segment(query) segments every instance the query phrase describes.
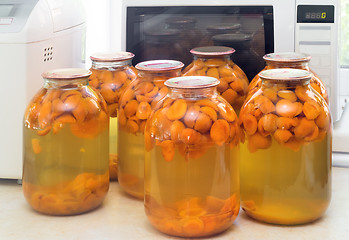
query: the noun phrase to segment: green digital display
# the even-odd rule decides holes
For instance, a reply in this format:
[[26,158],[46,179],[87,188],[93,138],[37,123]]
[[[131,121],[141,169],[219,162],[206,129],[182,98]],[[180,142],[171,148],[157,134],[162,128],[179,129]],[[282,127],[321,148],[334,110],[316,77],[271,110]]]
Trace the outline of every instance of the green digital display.
[[334,6],[332,5],[298,5],[297,8],[297,23],[334,23]]

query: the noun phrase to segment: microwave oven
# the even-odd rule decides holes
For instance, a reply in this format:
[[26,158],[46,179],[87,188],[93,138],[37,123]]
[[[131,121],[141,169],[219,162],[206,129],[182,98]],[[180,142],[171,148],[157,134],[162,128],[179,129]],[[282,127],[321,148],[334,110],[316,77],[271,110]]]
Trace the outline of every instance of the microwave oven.
[[[312,58],[309,64],[310,68],[320,76],[328,91],[332,116],[334,121],[339,120],[345,104],[340,95],[338,44],[339,22],[339,4],[338,0],[216,0],[177,0],[173,1],[147,0],[121,0],[119,1],[110,1],[111,15],[109,24],[110,28],[110,49],[117,51],[127,51],[132,52],[136,55],[133,62],[135,64],[142,61],[157,59],[175,59],[187,64],[191,61],[190,48],[206,45],[223,45],[233,47],[236,51],[232,56],[234,62],[242,68],[250,80],[264,67],[263,55],[272,52],[300,52],[309,54]],[[223,38],[228,36],[228,40]]]

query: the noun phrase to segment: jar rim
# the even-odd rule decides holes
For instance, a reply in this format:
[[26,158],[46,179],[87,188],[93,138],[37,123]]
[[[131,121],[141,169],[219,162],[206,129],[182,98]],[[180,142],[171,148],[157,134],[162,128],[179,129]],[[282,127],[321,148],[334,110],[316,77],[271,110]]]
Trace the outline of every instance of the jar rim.
[[137,70],[146,71],[168,71],[173,70],[180,69],[184,67],[184,65],[182,62],[174,60],[149,60],[151,61],[146,61],[138,63],[135,67]]
[[128,60],[134,58],[135,55],[133,53],[129,52],[99,52],[91,55],[90,58],[92,61],[99,62],[115,62]]
[[263,58],[265,61],[274,62],[282,62],[286,63],[288,62],[292,63],[297,62],[307,62],[311,60],[311,56],[307,54],[303,53],[295,52],[281,52],[279,53],[270,53],[263,56]]
[[64,68],[60,69],[56,69],[52,70],[42,73],[42,77],[46,79],[65,79],[65,80],[82,78],[89,77],[92,73],[91,71],[86,69],[80,68]]
[[168,87],[170,88],[185,89],[193,89],[208,88],[217,86],[220,82],[219,80],[213,77],[203,76],[180,76],[182,77],[177,77],[168,79],[164,84]]
[[277,69],[273,69],[265,70],[262,71],[258,74],[261,79],[279,81],[295,81],[310,80],[312,76],[312,74],[308,71],[299,69],[287,68],[281,68]]
[[191,53],[194,55],[203,56],[221,56],[233,54],[235,51],[235,49],[230,47],[220,46],[205,46],[203,47],[199,47],[191,49],[190,52]]
[[239,23],[220,23],[216,24],[212,24],[207,26],[206,29],[206,30],[211,31],[215,31],[220,30],[218,31],[229,30],[238,30],[241,26],[241,24]]

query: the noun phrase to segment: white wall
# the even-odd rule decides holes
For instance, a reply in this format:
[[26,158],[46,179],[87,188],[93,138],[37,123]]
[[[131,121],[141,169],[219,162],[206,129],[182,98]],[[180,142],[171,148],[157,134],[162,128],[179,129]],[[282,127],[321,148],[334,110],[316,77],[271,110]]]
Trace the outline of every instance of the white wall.
[[106,51],[110,51],[110,34],[109,30],[110,26],[109,27],[110,21],[110,0],[82,0],[85,8],[86,18],[86,68],[90,68],[91,64],[90,55],[97,52]]

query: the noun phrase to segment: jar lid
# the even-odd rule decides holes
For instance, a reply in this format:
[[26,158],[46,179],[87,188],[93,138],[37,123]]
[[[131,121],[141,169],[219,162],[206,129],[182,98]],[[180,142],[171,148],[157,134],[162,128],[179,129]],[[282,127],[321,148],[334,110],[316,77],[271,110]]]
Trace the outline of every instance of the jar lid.
[[100,53],[95,53],[90,56],[90,58],[92,61],[101,62],[114,62],[123,61],[131,59],[135,56],[133,53],[129,52],[98,52]]
[[242,24],[236,23],[221,23],[217,24],[213,24],[206,27],[208,28],[205,28],[209,31],[214,32],[226,33],[230,31],[235,31],[240,29],[241,25]]
[[166,19],[165,23],[170,24],[182,25],[191,24],[195,23],[197,21],[193,18],[187,17],[170,17]]
[[278,69],[263,70],[258,74],[260,78],[269,80],[288,81],[307,80],[311,79],[312,75],[309,71],[299,69],[285,68],[280,68]]
[[147,31],[144,33],[146,36],[159,37],[172,37],[177,35],[180,34],[180,31],[176,29],[158,29],[160,30]]
[[229,55],[235,52],[235,49],[229,47],[221,46],[206,46],[204,47],[198,47],[190,50],[190,53],[201,56],[220,56]]
[[184,64],[182,62],[174,60],[149,60],[151,61],[146,61],[138,63],[135,67],[137,70],[150,71],[167,71],[179,69],[183,68]]
[[79,68],[66,68],[62,69],[57,69],[49,71],[42,73],[42,77],[46,79],[74,79],[88,77],[91,75],[91,71],[85,69]]
[[214,41],[223,42],[231,43],[234,42],[246,42],[251,40],[252,38],[253,37],[249,34],[243,33],[233,33],[229,34],[222,34],[216,35],[212,37]]
[[212,77],[204,76],[183,76],[181,77],[177,77],[168,79],[164,84],[168,87],[171,88],[190,89],[207,88],[216,86],[221,82],[217,79]]
[[276,62],[286,62],[284,63],[291,62],[305,62],[310,61],[311,57],[310,55],[302,53],[292,52],[282,52],[280,53],[270,53],[263,56],[263,58],[265,61]]

